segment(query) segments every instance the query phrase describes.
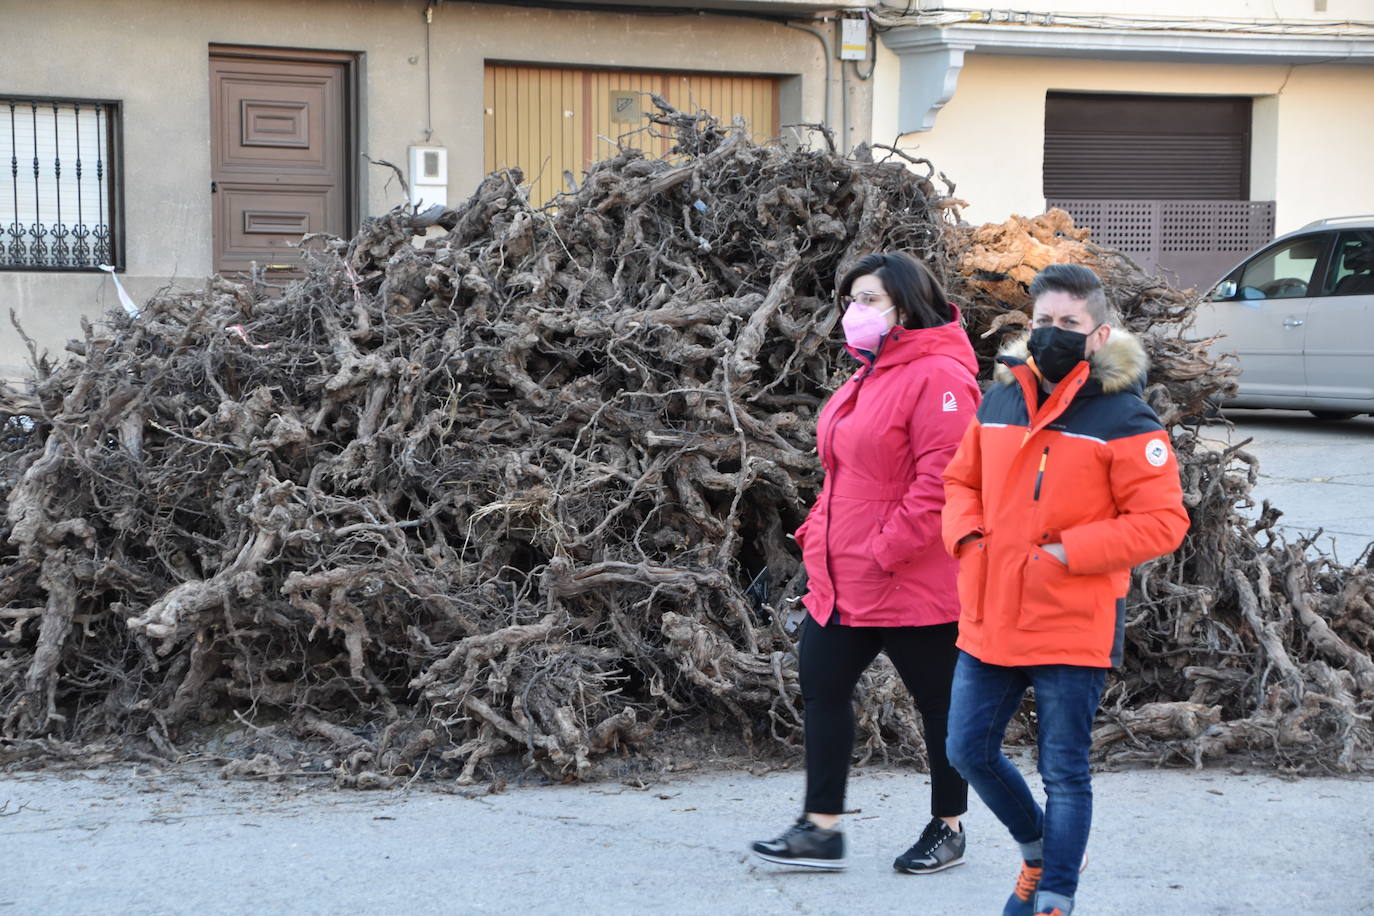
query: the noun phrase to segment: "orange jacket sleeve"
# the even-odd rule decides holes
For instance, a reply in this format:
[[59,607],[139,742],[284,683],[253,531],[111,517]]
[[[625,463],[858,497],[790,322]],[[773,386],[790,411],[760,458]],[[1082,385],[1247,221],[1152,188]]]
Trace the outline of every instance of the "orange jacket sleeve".
[[1178,464],[1166,432],[1158,430],[1116,440],[1111,443],[1110,487],[1119,512],[1117,516],[1062,530],[1061,537],[1070,571],[1076,574],[1093,574],[1124,570],[1177,549],[1191,524],[1183,504]]
[[975,417],[966,430],[960,445],[943,473],[945,488],[945,505],[942,515],[942,532],[945,548],[952,555],[957,556],[959,541],[968,534],[985,532],[982,492],[981,425]]

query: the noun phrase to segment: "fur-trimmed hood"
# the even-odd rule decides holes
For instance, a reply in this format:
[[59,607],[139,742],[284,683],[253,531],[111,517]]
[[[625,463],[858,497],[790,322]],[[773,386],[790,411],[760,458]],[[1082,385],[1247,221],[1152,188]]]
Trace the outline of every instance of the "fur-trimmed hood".
[[[1149,358],[1140,340],[1124,328],[1112,327],[1105,344],[1090,357],[1091,370],[1089,377],[1099,383],[1104,393],[1113,393],[1143,385],[1148,372]],[[1030,334],[1023,334],[1008,342],[999,353],[994,372],[995,381],[1004,384],[1015,384],[1015,378],[1003,359],[1013,363],[1024,363],[1029,356],[1028,343]]]

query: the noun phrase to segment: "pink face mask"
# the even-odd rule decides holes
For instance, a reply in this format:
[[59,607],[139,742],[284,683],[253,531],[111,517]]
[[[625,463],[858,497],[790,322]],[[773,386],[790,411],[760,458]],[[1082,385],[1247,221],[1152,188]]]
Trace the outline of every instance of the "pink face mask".
[[896,306],[880,311],[857,301],[849,304],[842,318],[842,325],[847,343],[856,349],[874,351],[889,327],[885,317]]

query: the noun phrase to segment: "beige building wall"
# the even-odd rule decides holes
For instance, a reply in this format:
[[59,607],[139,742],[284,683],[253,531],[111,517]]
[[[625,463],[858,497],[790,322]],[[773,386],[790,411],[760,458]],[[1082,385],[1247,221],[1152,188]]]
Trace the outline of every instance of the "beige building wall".
[[1340,22],[1374,19],[1374,0],[1210,0],[1202,7],[1194,0],[1022,0],[998,8],[971,3],[952,4],[935,0],[917,3],[916,9],[967,8],[976,14],[988,16],[995,21],[1014,13],[1085,15],[1120,17],[1175,18],[1199,24],[1225,19],[1292,23],[1305,21]]
[[[1042,180],[1045,98],[1049,91],[1068,91],[1249,96],[1255,98],[1251,169],[1251,199],[1276,200],[1276,231],[1281,234],[1323,217],[1374,212],[1374,170],[1368,166],[1374,146],[1374,68],[1366,66],[1251,66],[1059,59],[968,53],[954,95],[938,115],[932,131],[901,136],[899,147],[930,159],[957,183],[957,195],[970,202],[964,216],[972,222],[999,221],[1011,213],[1042,213],[1045,203]],[[873,134],[879,140],[896,136],[899,75],[897,57],[880,44],[875,83]]]
[[[448,148],[450,202],[462,201],[475,187],[483,171],[483,81],[485,60],[622,68],[739,72],[781,76],[781,122],[822,121],[826,88],[825,56],[817,37],[781,24],[737,16],[602,13],[451,3],[435,6],[429,38],[432,132],[427,138],[425,0],[230,0],[190,3],[173,0],[51,0],[41,3],[0,0],[5,52],[0,58],[0,93],[122,100],[127,271],[122,280],[137,301],[165,285],[197,287],[212,269],[209,56],[211,45],[240,45],[356,52],[360,54],[360,152],[403,165],[409,145],[426,143]],[[11,308],[38,344],[58,354],[66,340],[79,334],[79,315],[98,316],[117,304],[113,285],[105,274],[0,271],[0,314]],[[362,215],[384,212],[404,200],[401,189],[386,171],[361,166]],[[0,321],[0,377],[21,375],[26,356],[10,323]],[[839,120],[839,72],[833,71],[832,120]]]

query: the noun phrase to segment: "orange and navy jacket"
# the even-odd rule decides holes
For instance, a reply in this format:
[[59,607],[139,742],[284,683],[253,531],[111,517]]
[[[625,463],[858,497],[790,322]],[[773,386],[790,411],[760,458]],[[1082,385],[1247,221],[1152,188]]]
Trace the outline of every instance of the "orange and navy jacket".
[[[1149,362],[1141,344],[1125,330],[1114,327],[1101,348],[1067,374],[1041,406],[1038,392],[1040,381],[1023,336],[997,357],[996,383],[987,393],[944,475],[947,502],[941,524],[945,548],[959,559],[960,648],[985,663],[1004,666],[1060,664],[1107,668],[1120,663],[1125,621],[1124,607],[1132,566],[1176,550],[1189,527],[1175,455],[1156,415],[1140,396]],[[1042,547],[1051,543],[1063,544],[1067,566]],[[974,532],[982,536],[960,546],[959,541]]]

